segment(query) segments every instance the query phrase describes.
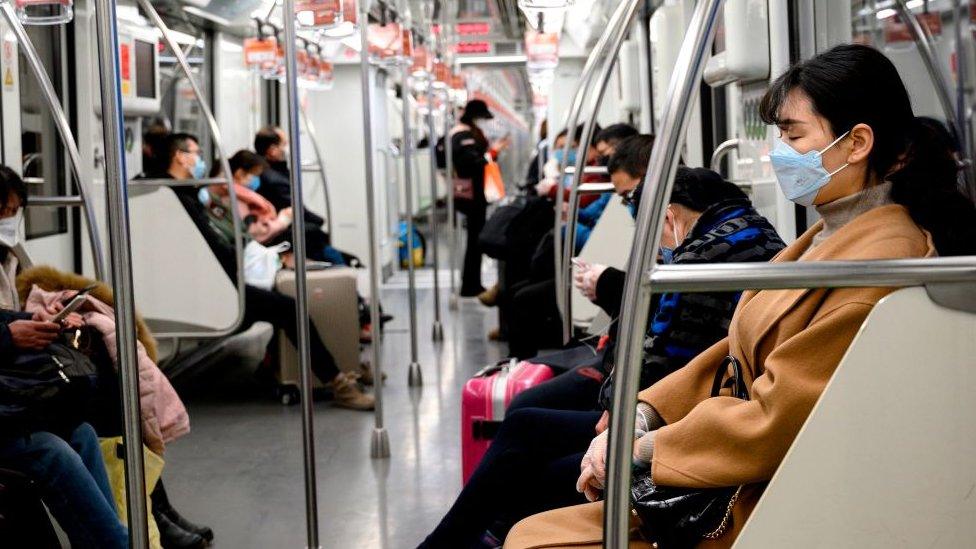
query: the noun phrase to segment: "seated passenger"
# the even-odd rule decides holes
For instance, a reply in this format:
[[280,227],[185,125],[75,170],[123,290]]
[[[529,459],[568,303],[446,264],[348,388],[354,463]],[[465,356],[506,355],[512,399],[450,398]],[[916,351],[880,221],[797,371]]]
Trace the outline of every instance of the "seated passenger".
[[[362,392],[353,376],[340,372],[334,359],[322,341],[317,329],[310,329],[309,336],[312,370],[319,379],[333,390],[336,405],[357,410],[372,410],[375,398]],[[297,324],[295,299],[280,293],[246,285],[245,306],[243,328],[257,321],[264,321],[283,331],[294,345],[297,340]],[[230,279],[235,282],[237,275],[236,251],[233,238],[229,239],[214,227],[200,198],[200,189],[192,187],[174,187],[173,190]],[[191,134],[175,134],[170,137],[169,150],[170,163],[167,177],[182,180],[193,179],[195,174],[206,173],[205,165],[198,142]]]
[[[594,434],[605,429],[612,390],[612,377],[606,380],[605,398],[598,399],[603,379],[612,368],[613,350],[607,352],[603,372],[593,367],[576,368],[515,397],[496,437],[455,504],[422,547],[468,547],[484,535],[487,540],[504,538],[511,525],[534,512],[585,501],[574,488],[581,459]],[[722,263],[732,261],[767,261],[784,246],[771,225],[753,209],[743,192],[710,170],[679,168],[667,213],[664,247],[677,263]],[[690,359],[725,336],[739,293],[713,293],[709,294],[667,294],[652,304],[654,313],[645,339],[641,386],[646,387],[681,367]],[[649,136],[636,136],[622,142],[611,162],[616,180],[629,176],[631,190],[641,181],[648,162],[652,140]]]
[[[779,125],[783,140],[770,155],[773,167],[785,196],[803,206],[814,205],[823,218],[775,258],[777,262],[916,258],[976,253],[976,210],[956,185],[957,166],[946,146],[913,116],[910,98],[894,65],[880,52],[862,45],[841,45],[791,68],[769,88],[759,107],[764,122]],[[746,291],[725,338],[676,372],[638,394],[638,424],[642,433],[635,441],[634,465],[650,472],[655,484],[683,488],[743,487],[731,511],[731,526],[716,538],[698,546],[730,548],[873,306],[896,288],[843,288],[835,289]],[[506,541],[505,548],[599,547],[602,536],[602,502],[532,516],[514,527]],[[594,439],[582,462],[577,487],[592,502],[600,497],[605,485],[607,432]],[[751,401],[710,396],[714,377],[729,355],[742,363]],[[634,540],[630,547],[652,547],[649,543]]]
[[[90,425],[79,421],[73,425],[57,428],[58,433],[40,430],[22,433],[16,425],[0,424],[0,467],[20,472],[31,478],[40,487],[42,499],[67,534],[73,548],[128,548],[128,534],[118,517],[97,437]],[[17,245],[22,216],[22,207],[27,201],[26,189],[19,177],[7,167],[0,166],[0,262],[3,266],[0,281],[0,360],[11,360],[20,353],[41,351],[58,337],[63,326],[52,322],[52,316],[45,311],[34,314],[20,312],[19,300],[13,278],[16,272],[16,260],[9,249]],[[80,317],[71,314],[63,325],[80,326]]]
[[[269,168],[263,158],[251,151],[241,150],[234,154],[228,161],[233,177],[238,204],[238,213],[246,225],[248,234],[259,243],[269,245],[277,239],[290,240],[291,235],[289,231],[293,220],[292,208],[288,207],[278,211],[273,204],[256,192],[261,186],[261,174]],[[219,215],[225,215],[229,199],[228,187],[222,185],[207,186],[202,201],[213,206],[219,206]],[[221,170],[218,163],[211,172],[211,177],[219,177]]]

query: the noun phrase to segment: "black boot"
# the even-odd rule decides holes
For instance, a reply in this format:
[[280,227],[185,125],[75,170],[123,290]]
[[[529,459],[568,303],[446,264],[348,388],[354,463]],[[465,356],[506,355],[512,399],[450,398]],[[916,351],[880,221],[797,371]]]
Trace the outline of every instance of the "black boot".
[[165,549],[202,549],[209,546],[209,542],[199,535],[195,533],[185,530],[173,522],[164,514],[154,510],[153,514],[157,524],[160,534],[162,547]]
[[176,511],[168,499],[162,480],[160,480],[151,494],[154,516],[159,515],[163,515],[167,520],[183,530],[197,535],[207,542],[212,542],[214,538],[214,534],[211,528],[195,524],[186,519]]

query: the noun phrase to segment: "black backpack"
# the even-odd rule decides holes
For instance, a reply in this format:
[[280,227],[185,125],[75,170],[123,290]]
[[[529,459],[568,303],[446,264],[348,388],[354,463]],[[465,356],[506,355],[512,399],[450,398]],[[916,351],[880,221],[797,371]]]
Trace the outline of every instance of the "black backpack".
[[495,259],[508,260],[531,257],[531,255],[546,232],[552,230],[554,222],[552,202],[544,198],[527,196],[516,196],[503,201],[488,219],[479,236],[479,241],[485,254]]
[[59,343],[55,343],[40,351],[21,352],[0,362],[0,434],[19,435],[41,430],[62,432],[81,423],[87,415],[97,388],[98,372],[96,365],[84,353]]
[[61,544],[41,499],[38,488],[27,476],[15,471],[0,469],[0,540],[3,540],[5,547],[28,547],[40,549],[61,549]]

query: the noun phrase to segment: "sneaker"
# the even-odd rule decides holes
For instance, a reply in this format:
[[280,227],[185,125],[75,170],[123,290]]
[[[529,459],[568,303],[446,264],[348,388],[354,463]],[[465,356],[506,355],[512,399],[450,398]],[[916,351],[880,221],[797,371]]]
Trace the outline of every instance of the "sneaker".
[[480,293],[477,297],[481,304],[487,307],[492,307],[496,306],[500,289],[498,283],[489,289]]
[[335,405],[340,407],[365,411],[373,410],[375,406],[375,397],[362,392],[359,385],[356,380],[356,376],[345,373],[340,373],[329,384],[333,391]]
[[[359,381],[365,385],[369,386],[373,386],[375,382],[374,371],[369,361],[360,363],[360,372],[356,374]],[[382,378],[385,383],[387,378],[387,374],[383,373]]]

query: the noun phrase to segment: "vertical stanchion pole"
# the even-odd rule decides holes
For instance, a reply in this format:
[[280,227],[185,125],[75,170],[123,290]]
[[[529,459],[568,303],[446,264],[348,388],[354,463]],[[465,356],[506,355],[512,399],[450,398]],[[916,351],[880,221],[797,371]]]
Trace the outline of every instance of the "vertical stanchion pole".
[[415,269],[413,258],[414,234],[414,210],[413,165],[413,141],[410,114],[410,60],[403,60],[401,74],[402,125],[403,137],[402,154],[404,165],[404,180],[407,234],[408,292],[410,332],[410,356],[411,360],[408,373],[408,384],[412,387],[423,385],[422,374],[418,359],[417,320],[416,286]]
[[131,255],[127,187],[128,179],[123,151],[124,135],[119,69],[117,20],[114,0],[95,0],[96,40],[98,48],[99,80],[105,153],[108,230],[116,324],[116,340],[123,418],[125,481],[130,548],[137,549],[148,549],[147,503],[146,499],[137,349]]
[[[292,208],[294,214],[292,241],[295,265],[296,297],[297,346],[300,370],[300,381],[305,492],[307,547],[314,549],[320,547],[317,508],[317,493],[313,420],[313,398],[309,348],[310,332],[307,298],[307,279],[304,204],[301,155],[300,120],[298,97],[298,81],[294,0],[284,0],[282,18],[284,29],[284,42],[286,73],[285,79],[287,116],[291,143],[289,160],[291,168],[289,172],[291,186]],[[323,383],[330,381],[323,379]]]
[[376,204],[373,172],[374,168],[372,128],[368,30],[369,12],[369,0],[359,0],[358,22],[360,35],[360,70],[362,93],[363,132],[365,164],[364,180],[366,193],[369,252],[370,300],[370,313],[373,324],[372,363],[374,372],[375,420],[374,429],[372,433],[370,454],[372,459],[385,459],[390,457],[390,445],[388,433],[384,426],[383,405],[383,369],[381,359],[383,332],[380,321],[380,297],[379,278],[382,267],[378,251]]
[[645,283],[648,267],[654,264],[663,231],[666,210],[672,190],[678,163],[680,145],[684,139],[692,107],[695,103],[706,61],[710,50],[723,0],[700,0],[696,5],[675,64],[675,70],[666,98],[659,137],[654,144],[643,185],[645,190],[640,204],[633,247],[630,254],[621,310],[616,357],[617,377],[613,392],[607,458],[606,500],[604,522],[604,547],[611,549],[625,549],[629,547],[631,478],[636,410],[636,396],[638,391],[644,339],[651,299],[651,287]]
[[430,215],[431,245],[433,260],[434,323],[432,330],[432,340],[437,341],[443,341],[443,328],[441,316],[439,270],[440,265],[439,256],[439,242],[437,214],[437,196],[438,192],[437,177],[436,152],[435,148],[437,131],[435,126],[434,111],[435,94],[433,88],[433,79],[431,78],[427,88],[428,113],[427,117],[428,129],[428,148],[430,159],[430,172],[431,206]]
[[[445,99],[445,108],[444,131],[446,167],[445,172],[447,186],[447,210],[449,229],[449,286],[450,290],[449,309],[457,311],[459,300],[456,280],[457,258],[457,219],[454,195],[454,165],[453,146],[451,135],[454,123],[454,107],[451,90],[452,82],[447,82],[444,91]],[[450,13],[452,9],[450,3],[446,2],[442,5],[441,17],[442,49],[443,62],[450,67],[453,63],[450,43],[452,36],[451,18]],[[453,66],[450,71],[453,75]]]

